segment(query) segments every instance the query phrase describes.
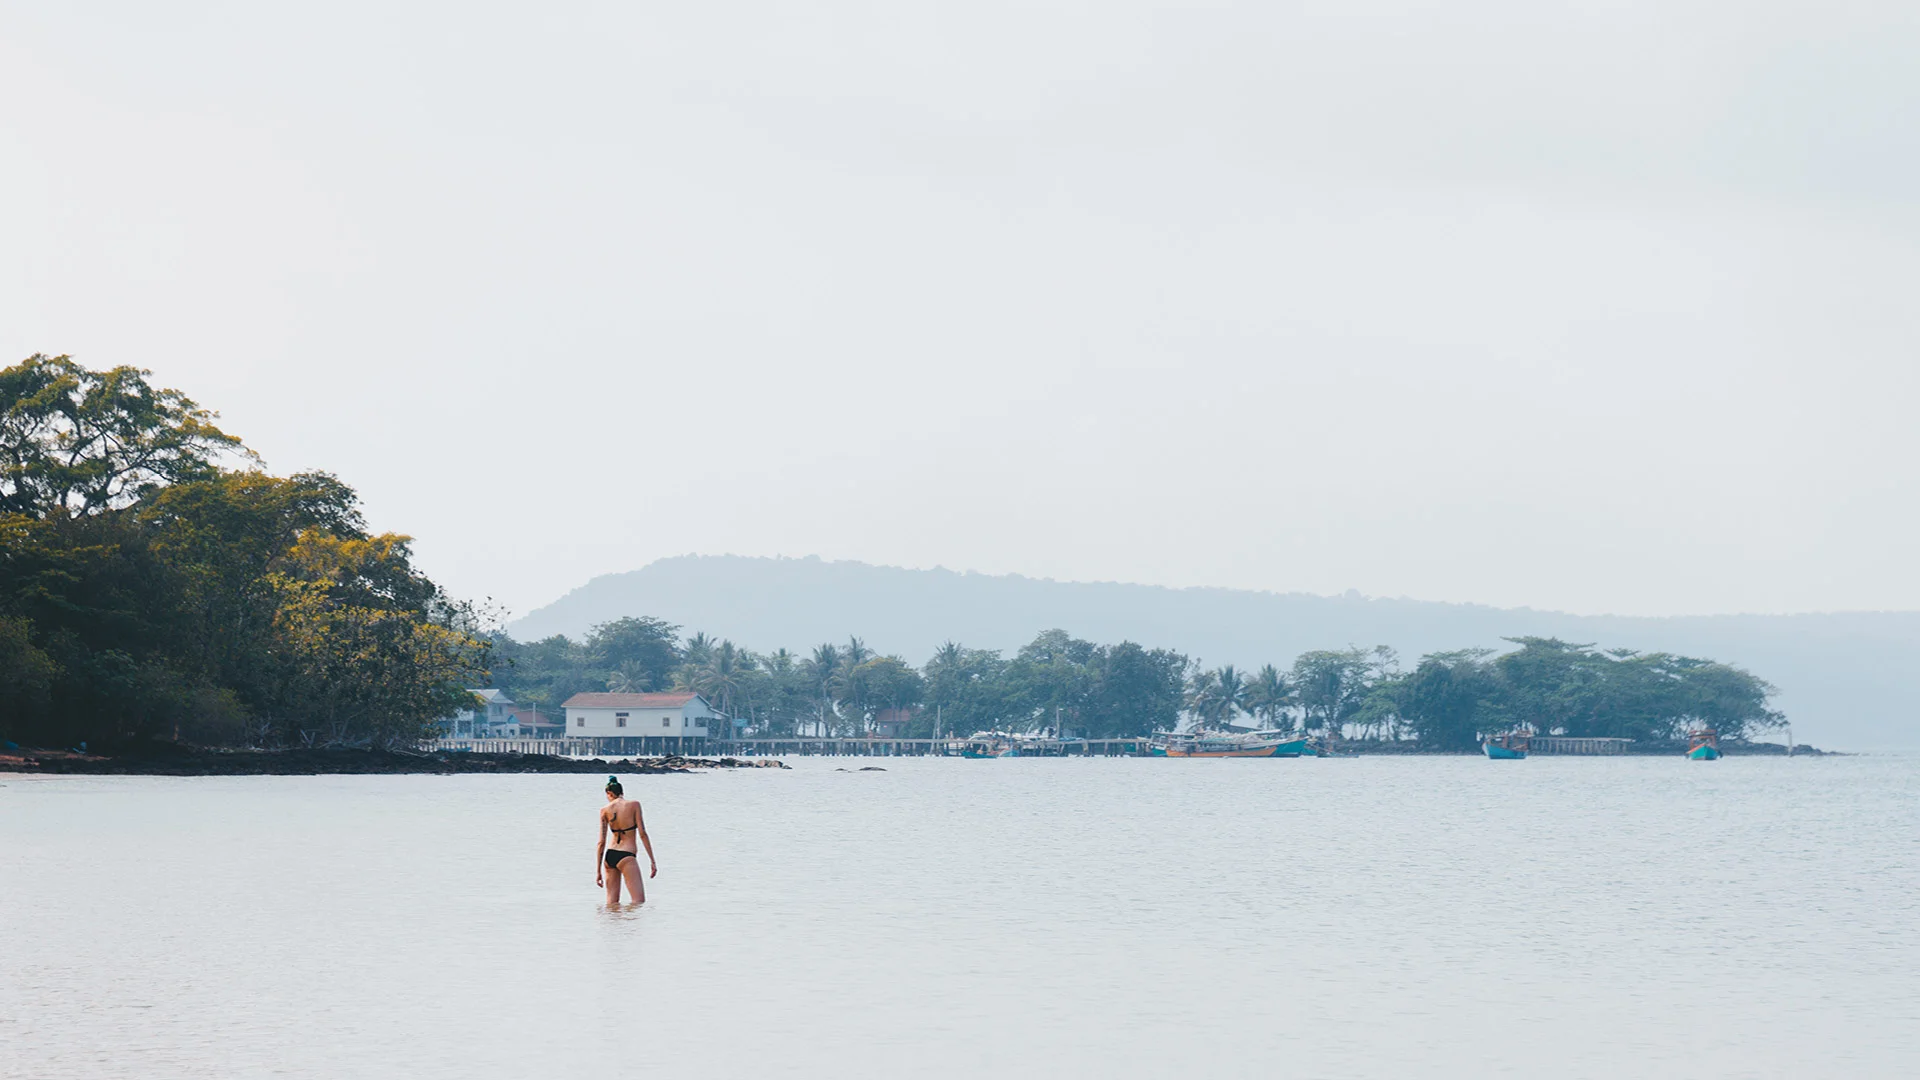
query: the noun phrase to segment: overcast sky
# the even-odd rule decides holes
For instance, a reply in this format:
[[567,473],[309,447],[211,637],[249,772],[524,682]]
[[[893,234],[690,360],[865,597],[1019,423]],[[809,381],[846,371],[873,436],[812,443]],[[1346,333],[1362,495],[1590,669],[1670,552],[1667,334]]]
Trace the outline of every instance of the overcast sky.
[[423,565],[456,592],[527,611],[590,577],[685,552],[806,555],[1077,579],[1375,594],[1630,614],[1920,608],[1914,537],[1920,525],[1920,5],[1909,3],[1219,3],[443,3],[63,3],[0,4],[0,358],[64,352],[95,368],[134,363],[212,407],[279,472],[327,468],[360,489],[376,527],[414,534]]

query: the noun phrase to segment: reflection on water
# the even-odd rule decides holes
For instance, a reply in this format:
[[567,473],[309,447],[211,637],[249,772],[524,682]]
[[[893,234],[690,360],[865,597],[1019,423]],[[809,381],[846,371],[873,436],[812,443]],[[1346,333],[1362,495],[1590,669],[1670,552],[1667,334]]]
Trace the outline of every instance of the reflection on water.
[[1668,760],[1536,758],[1522,763],[1374,758],[1340,761],[993,760],[888,762],[888,772],[837,772],[833,760],[798,759],[794,770],[635,778],[661,864],[644,904],[608,909],[591,876],[597,777],[10,778],[1,789],[0,1075],[561,1077],[642,1068],[667,1076],[1728,1076],[1903,1075],[1920,1053],[1912,990],[1920,952],[1920,761],[1905,758]]

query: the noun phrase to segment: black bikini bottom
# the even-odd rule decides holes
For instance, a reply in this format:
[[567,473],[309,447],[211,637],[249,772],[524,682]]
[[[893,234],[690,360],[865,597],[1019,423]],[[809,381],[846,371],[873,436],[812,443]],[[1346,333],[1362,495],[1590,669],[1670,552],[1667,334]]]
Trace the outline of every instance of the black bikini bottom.
[[635,857],[633,852],[617,849],[610,849],[605,852],[604,859],[605,866],[610,869],[616,869],[623,859]]

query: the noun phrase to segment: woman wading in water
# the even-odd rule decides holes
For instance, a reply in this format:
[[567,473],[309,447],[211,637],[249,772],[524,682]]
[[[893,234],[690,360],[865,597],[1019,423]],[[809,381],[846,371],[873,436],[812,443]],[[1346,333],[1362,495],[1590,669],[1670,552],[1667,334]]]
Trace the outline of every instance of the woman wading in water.
[[[638,869],[636,841],[644,845],[649,859],[649,877],[657,875],[657,868],[638,802],[624,798],[622,786],[614,776],[609,776],[605,789],[608,804],[599,813],[599,842],[596,854],[596,885],[605,885],[608,904],[618,904],[621,899],[621,885],[624,878],[634,903],[645,902],[645,888]],[[613,845],[609,847],[606,836],[613,833]]]

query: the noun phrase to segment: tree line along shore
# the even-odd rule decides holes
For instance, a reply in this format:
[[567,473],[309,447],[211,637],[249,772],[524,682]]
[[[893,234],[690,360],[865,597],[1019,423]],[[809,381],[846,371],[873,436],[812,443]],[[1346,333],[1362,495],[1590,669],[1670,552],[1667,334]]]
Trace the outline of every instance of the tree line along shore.
[[1765,680],[1714,660],[1529,637],[1511,638],[1508,650],[1464,649],[1403,661],[1386,647],[1325,649],[1247,671],[1132,642],[1095,643],[1052,629],[1012,653],[950,642],[918,666],[857,639],[760,653],[644,615],[604,622],[582,637],[519,642],[495,628],[489,611],[450,595],[414,565],[408,536],[370,530],[351,486],[323,471],[276,477],[213,413],[133,367],[94,372],[65,356],[38,355],[0,371],[0,743],[121,753],[162,744],[219,748],[422,747],[439,734],[439,721],[474,703],[470,688],[492,686],[553,715],[578,691],[694,690],[733,722],[736,734],[843,736],[871,735],[883,723],[898,736],[1049,730],[1093,738],[1143,736],[1187,723],[1302,731],[1362,748],[1469,751],[1482,735],[1525,723],[1542,732],[1663,742],[1705,725],[1733,740],[1754,738],[1784,723]]
[[1631,739],[1655,747],[1678,741],[1693,727],[1712,727],[1730,741],[1751,740],[1783,724],[1784,717],[1768,705],[1774,688],[1738,667],[1701,659],[1529,637],[1511,639],[1509,650],[1467,649],[1429,654],[1407,665],[1388,647],[1318,650],[1247,672],[1230,665],[1210,667],[1173,650],[1124,642],[1103,645],[1050,629],[1011,654],[949,642],[919,667],[869,648],[859,639],[760,654],[697,632],[682,639],[676,626],[655,618],[629,617],[598,625],[579,642],[562,635],[524,644],[502,634],[493,639],[491,680],[521,704],[554,711],[577,692],[674,690],[698,692],[744,734],[762,737],[862,737],[878,731],[906,738],[964,735],[979,731],[1038,732],[1099,739],[1145,736],[1186,726],[1302,732],[1357,749],[1474,751],[1483,736],[1525,725],[1545,734]]

